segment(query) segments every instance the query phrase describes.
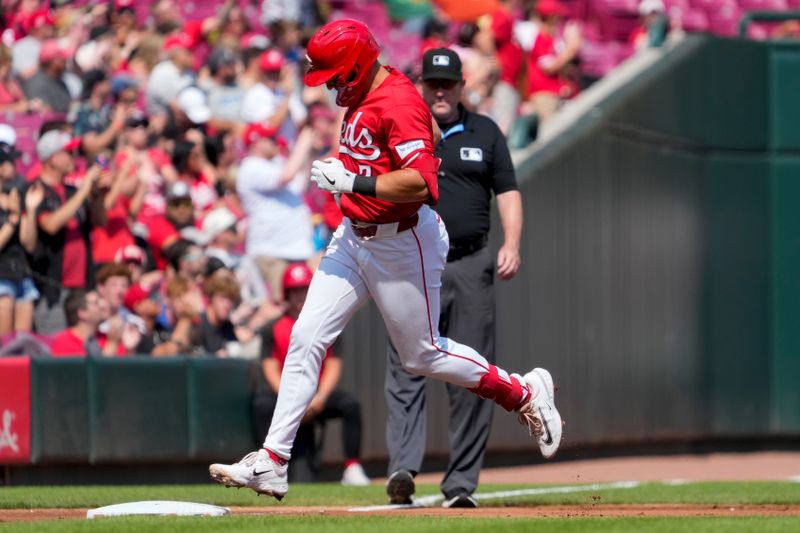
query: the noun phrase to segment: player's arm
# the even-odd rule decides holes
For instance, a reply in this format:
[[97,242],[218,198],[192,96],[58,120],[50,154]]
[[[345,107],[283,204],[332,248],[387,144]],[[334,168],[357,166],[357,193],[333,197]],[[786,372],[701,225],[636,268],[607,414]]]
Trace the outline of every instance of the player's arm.
[[265,378],[268,384],[273,391],[273,392],[278,393],[280,386],[280,382],[281,372],[279,364],[277,360],[271,357],[262,360],[262,370]]
[[520,241],[522,229],[523,215],[521,193],[517,190],[511,190],[497,195],[497,204],[504,235],[504,244],[498,252],[497,263],[497,271],[500,278],[506,280],[513,278],[518,272],[520,265]]
[[421,173],[414,169],[402,169],[379,175],[375,181],[375,196],[379,199],[397,203],[425,201],[429,198],[430,194],[428,186]]
[[345,169],[341,161],[331,158],[320,161],[315,161],[312,165],[312,178],[320,188],[334,192],[355,193],[397,203],[425,201],[434,204],[438,202],[438,184],[437,177],[440,160],[433,155],[433,122],[427,108],[416,106],[403,106],[386,113],[384,120],[391,156],[398,169],[378,176],[361,175]]

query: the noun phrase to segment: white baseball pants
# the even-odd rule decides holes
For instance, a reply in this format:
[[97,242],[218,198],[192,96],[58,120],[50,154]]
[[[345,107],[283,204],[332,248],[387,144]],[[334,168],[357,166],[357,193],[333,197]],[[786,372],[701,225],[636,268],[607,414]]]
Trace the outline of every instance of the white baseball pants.
[[[468,388],[476,388],[490,367],[486,359],[469,347],[438,335],[440,307],[439,293],[449,245],[448,235],[443,222],[432,209],[425,205],[420,208],[417,226],[404,232],[381,236],[381,230],[375,238],[359,239],[353,233],[349,221],[346,217],[335,233],[323,259],[312,280],[304,307],[292,331],[290,345],[282,373],[278,401],[264,446],[288,460],[298,426],[317,390],[321,363],[328,347],[336,340],[354,313],[372,296],[384,320],[389,335],[405,368],[410,372],[431,377]],[[500,378],[508,383],[509,375],[499,369]]]

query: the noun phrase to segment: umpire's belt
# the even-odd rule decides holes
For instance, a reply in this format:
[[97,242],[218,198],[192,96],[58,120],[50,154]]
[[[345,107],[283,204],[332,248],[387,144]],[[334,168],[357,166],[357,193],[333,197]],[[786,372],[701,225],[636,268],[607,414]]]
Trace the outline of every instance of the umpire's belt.
[[464,257],[472,254],[484,248],[488,242],[488,236],[486,234],[473,238],[455,240],[450,242],[447,260],[449,262],[455,261]]
[[410,216],[393,223],[375,224],[364,223],[353,221],[351,223],[351,228],[356,237],[360,238],[385,237],[399,233],[415,227],[419,219],[419,215],[415,213]]

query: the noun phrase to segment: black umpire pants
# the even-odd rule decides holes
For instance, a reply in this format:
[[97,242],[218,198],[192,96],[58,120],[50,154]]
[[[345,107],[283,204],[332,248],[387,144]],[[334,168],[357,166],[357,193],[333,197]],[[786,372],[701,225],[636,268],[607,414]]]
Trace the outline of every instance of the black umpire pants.
[[[317,457],[318,445],[316,438],[315,426],[328,420],[342,418],[342,436],[345,459],[360,459],[362,424],[360,405],[355,395],[343,390],[335,389],[326,401],[323,409],[311,422],[300,425],[293,446],[289,474],[292,481],[301,482],[313,481],[318,471]],[[277,402],[277,395],[271,391],[253,397],[252,421],[255,437],[260,448],[266,436]]]
[[[440,330],[441,335],[471,346],[494,365],[494,327],[495,311],[493,287],[494,265],[489,249],[485,247],[476,252],[447,264],[442,276]],[[388,414],[386,436],[389,457],[389,474],[404,468],[416,475],[420,470],[425,450],[426,438],[425,377],[410,374],[403,368],[396,350],[389,342],[385,394]],[[473,493],[476,488],[491,427],[494,405],[463,388],[452,384],[446,384],[450,405],[449,428],[450,461],[440,488],[448,499],[462,492]]]

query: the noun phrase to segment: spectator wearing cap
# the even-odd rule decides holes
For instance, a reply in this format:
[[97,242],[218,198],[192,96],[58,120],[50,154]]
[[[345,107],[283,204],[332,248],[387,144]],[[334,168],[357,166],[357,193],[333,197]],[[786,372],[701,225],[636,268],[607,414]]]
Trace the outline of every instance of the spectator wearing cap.
[[112,99],[114,103],[121,104],[130,107],[138,103],[139,95],[139,85],[136,79],[127,74],[117,74],[112,77],[110,82]]
[[288,117],[295,126],[305,121],[307,114],[306,108],[296,91],[296,77],[293,69],[284,67],[284,57],[279,50],[273,48],[265,51],[260,55],[259,62],[262,74],[260,82],[248,89],[245,95],[242,110],[242,119],[248,123],[260,123],[272,128],[281,129]]
[[167,36],[163,45],[163,50],[166,55],[166,59],[155,66],[149,76],[145,92],[147,110],[149,115],[165,113],[180,91],[192,84],[195,78],[191,49],[195,44],[189,35],[182,33]]
[[217,48],[211,54],[208,61],[210,77],[203,86],[208,95],[208,102],[212,118],[232,123],[240,122],[241,118],[242,107],[245,91],[238,83],[237,72],[238,58],[234,52],[227,48]]
[[32,331],[34,302],[38,299],[39,293],[33,280],[28,257],[34,252],[37,240],[35,213],[44,196],[41,184],[35,183],[25,191],[24,184],[19,182],[14,167],[14,160],[19,155],[10,143],[0,142],[0,231],[0,339],[12,331]]
[[101,166],[91,165],[77,187],[65,184],[63,179],[75,169],[72,151],[78,147],[79,141],[66,132],[58,129],[52,129],[41,135],[37,143],[37,155],[42,164],[41,175],[37,178],[44,186],[44,198],[36,212],[39,242],[33,261],[33,270],[38,273],[37,285],[42,296],[36,308],[34,317],[37,331],[42,334],[48,334],[63,329],[65,324],[63,305],[68,290],[93,288],[94,282],[94,270],[91,249],[91,230],[93,226],[106,224],[106,216],[102,194],[96,185],[102,173]]
[[25,182],[24,178],[18,175],[15,163],[18,158],[22,155],[16,148],[16,130],[9,125],[5,124],[0,124],[0,182],[3,186],[3,190],[6,191],[12,187],[24,190]]
[[248,219],[248,226],[245,249],[247,254],[255,260],[274,300],[279,303],[282,299],[281,278],[287,265],[292,262],[309,260],[313,254],[312,229],[309,209],[302,198],[308,184],[307,166],[314,133],[307,127],[302,130],[288,159],[281,154],[276,129],[257,123],[249,126],[245,132],[244,141],[249,154],[243,159],[237,179],[237,191]]
[[55,20],[49,9],[41,8],[32,12],[24,24],[27,35],[14,43],[13,50],[12,73],[24,80],[29,78],[35,74],[39,66],[38,60],[42,44],[46,40],[51,39],[55,33]]
[[[145,250],[135,244],[131,244],[119,249],[114,259],[114,264],[121,264],[126,266],[129,272],[132,286],[142,282],[144,285],[143,277],[145,277],[146,269],[148,262],[148,258]],[[159,274],[158,279],[162,276]]]
[[184,228],[181,232],[182,236],[204,247],[206,256],[219,258],[226,268],[232,270],[236,268],[240,260],[235,251],[239,244],[239,238],[236,226],[237,222],[236,216],[227,207],[217,207],[209,212],[203,219],[200,228],[192,227]]
[[667,37],[669,26],[668,20],[664,13],[665,7],[662,0],[640,0],[638,10],[640,18],[640,23],[631,33],[629,37],[629,43],[637,52],[652,47],[656,47],[661,45]]
[[0,112],[26,112],[39,111],[43,109],[43,103],[39,100],[28,100],[18,80],[12,73],[11,65],[12,61],[11,49],[0,43]]
[[181,238],[179,232],[183,228],[193,226],[194,222],[194,213],[189,186],[184,181],[176,180],[168,185],[166,191],[166,199],[167,205],[165,215],[152,217],[148,223],[148,234],[147,241],[153,253],[156,268],[163,271],[167,265],[166,251]]
[[56,39],[48,39],[42,43],[39,56],[40,69],[31,77],[25,81],[23,88],[28,99],[32,100],[37,99],[42,101],[46,109],[59,113],[65,114],[69,112],[72,98],[63,77],[66,70],[66,62],[73,55],[74,51],[60,40]]
[[566,74],[572,68],[572,64],[576,59],[582,42],[579,25],[568,22],[564,27],[562,40],[558,33],[561,21],[567,14],[566,8],[557,0],[542,0],[536,4],[536,15],[535,22],[538,29],[528,61],[528,78],[529,86],[527,111],[533,111],[538,117],[540,123],[546,122],[557,110],[562,100],[572,97],[574,93],[573,85],[566,79]]
[[[345,457],[342,484],[363,486],[371,484],[360,463],[362,426],[361,409],[358,400],[353,394],[339,388],[343,360],[334,351],[334,347],[329,347],[325,354],[320,371],[318,388],[305,414],[292,450],[293,460],[290,467],[290,476],[296,480],[312,481],[315,473],[313,462],[316,451],[314,424],[339,417],[342,421],[342,446]],[[256,440],[262,441],[273,417],[292,330],[304,305],[312,276],[310,269],[303,263],[290,265],[282,279],[282,288],[287,303],[285,312],[261,329],[261,369],[252,406],[252,425]]]
[[126,109],[122,104],[112,108],[109,99],[111,92],[111,85],[107,75],[103,70],[94,69],[84,73],[82,100],[72,121],[73,134],[82,138],[82,148],[87,155],[92,156],[111,146],[116,140],[123,127],[126,115]]
[[[189,139],[190,136],[194,136],[190,141],[202,144],[205,133],[211,125],[211,111],[206,93],[195,85],[190,85],[179,91],[176,98],[167,110],[165,123],[162,132],[162,136],[169,140],[182,139]],[[194,129],[196,133],[189,133]]]

